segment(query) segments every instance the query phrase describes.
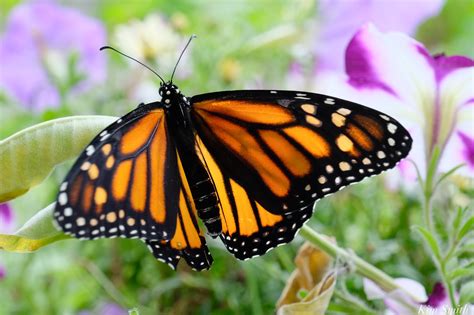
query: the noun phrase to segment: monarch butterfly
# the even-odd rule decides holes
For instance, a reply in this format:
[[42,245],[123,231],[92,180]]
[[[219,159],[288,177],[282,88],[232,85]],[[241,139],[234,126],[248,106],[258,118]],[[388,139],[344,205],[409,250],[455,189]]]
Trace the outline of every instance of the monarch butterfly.
[[157,74],[161,81],[159,92],[162,100],[142,105],[113,123],[96,136],[79,157],[61,185],[54,214],[56,222],[65,233],[81,239],[111,238],[115,237],[138,238],[146,243],[156,259],[165,262],[174,270],[182,257],[195,270],[209,269],[213,261],[198,218],[202,221],[210,236],[220,238],[228,250],[238,259],[246,259],[263,254],[278,245],[290,242],[300,228],[311,216],[315,201],[348,185],[393,167],[410,152],[412,140],[406,129],[394,119],[378,111],[344,100],[329,96],[305,92],[272,90],[249,90],[216,92],[186,97],[172,81],[173,75],[167,83]]

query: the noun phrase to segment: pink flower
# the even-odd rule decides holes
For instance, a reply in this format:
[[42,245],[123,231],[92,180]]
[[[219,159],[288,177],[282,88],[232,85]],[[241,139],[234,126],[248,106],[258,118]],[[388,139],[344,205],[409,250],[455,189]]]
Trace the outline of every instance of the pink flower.
[[[435,146],[441,147],[442,153],[439,170],[446,171],[461,163],[467,164],[462,173],[474,176],[474,129],[474,60],[461,56],[431,55],[421,43],[401,33],[381,33],[373,24],[365,24],[354,36],[347,46],[345,58],[346,75],[335,72],[322,72],[317,78],[317,90],[323,93],[335,95],[365,104],[395,117],[410,131],[414,141],[413,148],[409,156],[421,170],[423,174]],[[400,168],[403,175],[414,178],[414,168],[408,163],[401,163]]]
[[416,0],[404,1],[382,0],[320,0],[318,5],[320,19],[319,28],[319,37],[314,48],[318,61],[318,69],[323,70],[342,70],[344,59],[343,57],[345,48],[350,39],[362,25],[368,22],[372,22],[383,31],[398,31],[412,35],[419,24],[428,18],[437,14],[444,4],[444,0]]
[[74,69],[77,81],[74,87],[78,90],[84,90],[96,83],[103,81],[106,73],[106,63],[104,54],[99,52],[99,48],[107,43],[105,29],[99,21],[89,17],[74,9],[57,5],[50,1],[31,1],[17,6],[9,14],[4,33],[0,39],[0,88],[27,108],[39,111],[50,106],[58,106],[60,101],[60,91],[57,83],[65,84],[71,77],[70,68],[73,55],[77,58]]
[[[14,214],[11,208],[8,203],[2,203],[4,204],[0,204],[0,234],[6,234],[13,233],[13,232],[15,228],[15,221]],[[4,266],[0,264],[0,280],[2,280],[6,275],[6,270]]]
[[15,228],[15,222],[14,213],[8,203],[2,203],[4,204],[0,204],[0,234],[6,234],[13,233]]
[[[435,315],[454,314],[457,309],[456,314],[472,314],[469,312],[474,312],[474,306],[470,304],[463,305],[454,310],[452,307],[447,292],[441,283],[436,283],[431,294],[427,296],[425,289],[421,284],[413,280],[405,278],[399,278],[394,281],[399,285],[401,289],[397,289],[390,292],[385,292],[373,282],[371,280],[364,278],[363,282],[365,294],[369,300],[383,299],[384,303],[387,308],[386,315],[426,314]],[[406,293],[409,292],[410,296]]]

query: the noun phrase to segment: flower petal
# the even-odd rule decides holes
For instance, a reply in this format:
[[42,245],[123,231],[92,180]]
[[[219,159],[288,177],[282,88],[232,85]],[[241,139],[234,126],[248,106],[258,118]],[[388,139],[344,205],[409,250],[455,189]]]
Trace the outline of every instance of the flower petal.
[[434,58],[435,62],[436,78],[438,82],[442,81],[446,76],[450,74],[450,73],[459,69],[465,68],[474,67],[474,60],[463,56],[451,56],[439,55]]
[[438,141],[444,148],[439,167],[441,171],[446,171],[459,164],[465,163],[469,166],[463,169],[464,175],[474,177],[474,167],[472,143],[472,138],[474,134],[474,102],[471,102],[474,98],[474,65],[467,67],[461,68],[445,73],[444,78],[440,83],[440,117]]
[[404,289],[405,292],[410,292],[411,298],[415,299],[415,302],[421,303],[427,301],[428,297],[425,288],[418,282],[414,280],[407,278],[399,278],[395,279],[395,281],[399,286],[400,288]]
[[[344,50],[348,42],[358,28],[367,22],[371,22],[378,26],[382,31],[397,31],[409,34],[413,34],[419,24],[425,19],[438,13],[444,4],[444,0],[420,0],[404,1],[382,0],[354,0],[350,1],[342,0],[320,0],[318,8],[321,20],[320,27],[320,34],[315,50],[318,57],[319,70],[342,70]],[[403,15],[403,19],[399,18]]]
[[379,287],[376,283],[371,280],[367,278],[363,278],[363,286],[364,292],[368,300],[383,299],[387,294],[386,292]]
[[15,227],[15,218],[14,213],[9,204],[7,203],[4,203],[0,204],[0,233],[5,233],[3,234],[11,233],[14,231]]
[[444,287],[441,283],[437,282],[434,286],[433,290],[425,304],[434,308],[437,308],[441,306],[449,303],[449,300],[446,291]]
[[365,25],[358,31],[349,44],[346,51],[346,71],[349,77],[349,83],[358,89],[379,89],[394,95],[407,105],[417,106],[420,101],[434,101],[436,84],[434,70],[430,61],[429,54],[421,44],[411,38],[400,33],[382,33],[371,23]]
[[20,102],[29,109],[41,110],[49,106],[58,106],[60,99],[58,91],[44,65],[45,56],[49,50],[60,51],[69,58],[73,53],[78,55],[76,74],[85,78],[75,87],[75,91],[83,90],[103,80],[106,74],[105,63],[105,56],[98,51],[98,47],[104,45],[106,40],[105,29],[98,21],[86,16],[74,9],[56,5],[49,1],[35,1],[19,5],[11,11],[6,25],[5,32],[0,41],[0,61],[2,69],[0,73],[0,87],[4,88],[6,93]]

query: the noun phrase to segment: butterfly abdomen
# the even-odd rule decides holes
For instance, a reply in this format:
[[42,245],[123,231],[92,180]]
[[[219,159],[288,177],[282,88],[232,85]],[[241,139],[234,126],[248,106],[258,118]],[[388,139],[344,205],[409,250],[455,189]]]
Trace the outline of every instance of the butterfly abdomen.
[[194,131],[191,123],[186,114],[186,108],[181,106],[186,104],[179,104],[181,105],[169,109],[170,121],[171,132],[173,132],[177,139],[177,148],[182,161],[183,167],[185,171],[197,213],[199,217],[206,226],[208,234],[216,238],[222,231],[221,221],[218,204],[218,198],[212,181],[209,174],[198,155],[196,149]]

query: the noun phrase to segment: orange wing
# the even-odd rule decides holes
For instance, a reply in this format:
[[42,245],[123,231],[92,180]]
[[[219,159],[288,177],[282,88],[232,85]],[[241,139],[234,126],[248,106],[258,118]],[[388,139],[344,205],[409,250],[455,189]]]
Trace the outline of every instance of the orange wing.
[[296,232],[311,216],[313,207],[309,205],[299,208],[296,212],[281,214],[274,214],[266,209],[258,202],[241,186],[223,172],[200,139],[198,137],[197,144],[201,159],[205,163],[214,185],[216,191],[219,197],[219,212],[222,229],[220,236],[226,247],[235,257],[244,260],[256,256],[262,255],[271,249],[281,244],[288,243],[293,239]]
[[222,224],[222,239],[228,248],[237,258],[244,259],[259,255],[280,244],[290,242],[302,224],[310,218],[315,201],[348,185],[391,168],[410,151],[411,139],[407,131],[394,119],[367,107],[327,96],[303,92],[283,91],[232,91],[199,95],[192,98],[192,118],[197,136],[197,150],[211,177],[219,199],[220,217]]
[[103,130],[86,148],[74,165],[61,186],[54,215],[59,226],[65,233],[82,239],[111,238],[116,237],[139,238],[148,244],[156,258],[164,261],[175,269],[180,257],[184,258],[196,269],[208,268],[212,260],[209,256],[205,241],[196,222],[196,211],[174,142],[168,131],[166,115],[159,102],[141,106]]

